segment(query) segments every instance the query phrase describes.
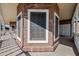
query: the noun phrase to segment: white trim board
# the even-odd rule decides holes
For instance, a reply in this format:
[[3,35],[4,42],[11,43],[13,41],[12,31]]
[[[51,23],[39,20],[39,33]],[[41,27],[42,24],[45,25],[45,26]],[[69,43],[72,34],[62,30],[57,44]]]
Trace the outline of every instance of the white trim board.
[[[49,14],[49,10],[47,9],[28,9],[28,38],[27,42],[30,43],[48,43],[48,26]],[[46,12],[46,40],[38,40],[40,41],[36,40],[37,41],[33,40],[35,41],[31,40],[30,39],[30,29],[29,31],[30,27],[30,13],[33,12]]]

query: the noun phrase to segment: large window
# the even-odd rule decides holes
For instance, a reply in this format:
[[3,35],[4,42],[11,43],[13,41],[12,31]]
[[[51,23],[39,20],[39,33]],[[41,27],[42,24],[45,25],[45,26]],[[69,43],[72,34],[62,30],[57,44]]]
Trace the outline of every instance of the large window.
[[31,43],[47,43],[48,41],[48,37],[47,39],[48,35],[47,37],[48,32],[47,34],[48,28],[48,10],[41,10],[37,9],[37,10],[34,9],[30,10],[32,9],[28,10],[28,14],[29,18],[28,16],[29,20],[29,27],[28,25],[29,29],[28,27],[29,32],[28,30],[29,36],[28,34],[29,38],[28,39],[30,40],[27,40]]

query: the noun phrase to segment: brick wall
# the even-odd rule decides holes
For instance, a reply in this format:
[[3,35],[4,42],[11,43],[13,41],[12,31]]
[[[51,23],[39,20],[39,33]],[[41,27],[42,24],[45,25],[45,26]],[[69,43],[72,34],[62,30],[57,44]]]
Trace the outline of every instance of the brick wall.
[[[40,4],[42,3],[38,4],[30,4],[26,3],[28,4],[18,4],[17,9],[17,15],[21,10],[23,13],[23,22],[24,20],[23,25],[24,25],[23,28],[23,40],[22,38],[23,42],[23,50],[26,51],[53,51],[54,50],[53,45],[54,47],[54,12],[57,12],[59,15],[59,9],[57,5],[58,4],[53,3],[55,4]],[[28,19],[28,15],[27,12],[28,14],[27,10],[29,9],[48,9],[49,11],[49,27],[48,32],[49,30],[48,35],[48,43],[27,43],[27,42],[28,32],[27,34],[28,30],[28,21],[27,23]]]

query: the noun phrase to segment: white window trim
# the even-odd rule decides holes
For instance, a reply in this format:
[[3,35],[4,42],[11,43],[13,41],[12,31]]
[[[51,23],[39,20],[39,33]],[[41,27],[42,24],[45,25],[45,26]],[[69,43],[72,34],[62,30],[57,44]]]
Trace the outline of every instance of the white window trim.
[[[54,41],[57,41],[59,39],[59,17],[57,13],[55,11],[54,14]],[[56,22],[55,17],[57,17],[58,19],[58,37],[56,39],[55,36],[55,20]]]
[[[28,38],[27,42],[30,43],[48,43],[48,26],[49,14],[49,10],[47,9],[28,9]],[[38,40],[34,41],[36,40],[32,41],[34,40],[30,40],[30,12],[46,12],[46,40],[42,40],[36,41]]]
[[17,30],[17,38],[21,43],[22,41],[22,37],[23,25],[22,15],[22,11],[18,14],[17,19],[20,15],[21,17],[20,23],[21,21],[20,26],[21,30],[20,31],[21,33],[19,38],[18,36],[18,21],[16,19],[17,25],[16,24]]

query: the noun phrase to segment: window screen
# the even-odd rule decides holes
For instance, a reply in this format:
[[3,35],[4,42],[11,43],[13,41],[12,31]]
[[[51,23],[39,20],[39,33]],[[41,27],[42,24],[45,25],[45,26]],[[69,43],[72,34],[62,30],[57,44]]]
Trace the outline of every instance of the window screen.
[[46,12],[31,12],[30,15],[30,40],[46,40]]

